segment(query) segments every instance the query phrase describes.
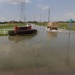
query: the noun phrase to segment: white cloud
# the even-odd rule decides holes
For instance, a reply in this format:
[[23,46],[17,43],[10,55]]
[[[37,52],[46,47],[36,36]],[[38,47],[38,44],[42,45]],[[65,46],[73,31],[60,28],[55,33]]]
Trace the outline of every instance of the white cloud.
[[70,13],[66,13],[60,16],[56,15],[57,16],[52,16],[51,19],[53,21],[69,21],[67,20],[71,19],[75,20],[75,13],[73,12],[68,12]]
[[1,16],[0,21],[6,21],[6,18],[2,17]]
[[15,5],[19,3],[25,2],[26,3],[31,3],[31,0],[11,0],[11,3]]
[[30,0],[0,0],[0,3],[11,2],[9,3],[16,4],[22,2],[26,1],[24,2],[29,3],[32,1]]
[[7,19],[3,17],[2,20],[3,20]]
[[26,0],[27,3],[28,1],[28,3],[32,1],[30,0]]
[[20,2],[18,3],[23,2],[30,3],[32,1],[30,0],[10,0],[13,2]]
[[37,7],[43,10],[45,10],[49,9],[49,6],[41,4],[38,4]]
[[75,13],[73,12],[69,12],[71,13],[67,13],[60,17],[60,19],[64,20],[75,19]]
[[7,2],[11,1],[9,0],[0,0],[0,3]]

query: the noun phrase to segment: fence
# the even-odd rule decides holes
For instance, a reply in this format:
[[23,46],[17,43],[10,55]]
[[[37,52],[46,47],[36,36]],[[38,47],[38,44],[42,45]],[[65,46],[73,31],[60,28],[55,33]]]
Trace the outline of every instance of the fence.
[[8,32],[9,30],[13,30],[15,29],[0,29],[0,34],[5,34],[3,35],[8,34]]

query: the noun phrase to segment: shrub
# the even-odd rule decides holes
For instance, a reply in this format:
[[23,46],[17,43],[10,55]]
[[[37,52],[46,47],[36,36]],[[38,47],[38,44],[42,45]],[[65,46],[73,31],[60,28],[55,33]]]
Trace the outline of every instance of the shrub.
[[8,33],[8,35],[13,36],[14,34],[14,30],[9,30]]

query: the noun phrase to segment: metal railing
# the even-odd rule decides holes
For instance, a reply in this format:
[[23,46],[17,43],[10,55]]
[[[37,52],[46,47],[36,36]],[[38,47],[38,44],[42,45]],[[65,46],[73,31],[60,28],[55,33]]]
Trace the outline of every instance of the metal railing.
[[5,34],[3,35],[8,34],[8,32],[9,30],[13,30],[15,29],[0,29],[0,34]]

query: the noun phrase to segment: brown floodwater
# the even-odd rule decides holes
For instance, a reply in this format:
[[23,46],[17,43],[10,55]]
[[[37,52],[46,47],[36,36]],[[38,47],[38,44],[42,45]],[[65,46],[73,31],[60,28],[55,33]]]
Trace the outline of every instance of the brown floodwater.
[[69,36],[69,31],[67,30],[58,29],[58,31],[56,31],[50,32],[50,31],[45,28],[47,27],[40,26],[36,26],[32,25],[33,27],[34,28],[38,30],[37,34],[28,36],[1,36],[0,39],[0,75],[19,75],[23,74],[28,75],[46,75],[50,74],[53,75],[53,73],[57,75],[57,74],[64,73],[74,73],[75,71],[75,31],[70,31],[70,39]]

